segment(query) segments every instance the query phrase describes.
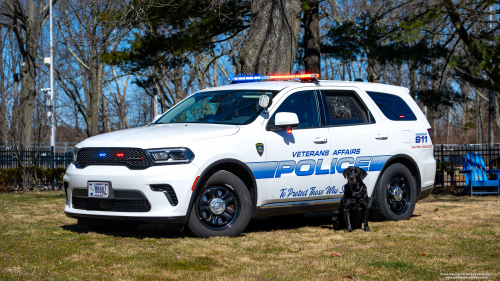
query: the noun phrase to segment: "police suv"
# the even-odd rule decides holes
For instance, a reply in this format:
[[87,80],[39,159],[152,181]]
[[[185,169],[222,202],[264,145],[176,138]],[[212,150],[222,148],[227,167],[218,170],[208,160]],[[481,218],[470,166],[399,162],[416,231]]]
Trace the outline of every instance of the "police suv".
[[433,188],[436,164],[433,154],[432,128],[406,88],[373,83],[317,80],[315,74],[295,75],[234,77],[230,85],[206,89],[191,95],[146,126],[103,134],[89,138],[78,144],[74,150],[74,161],[67,169],[64,179],[66,198],[65,214],[92,228],[123,225],[134,229],[139,223],[152,223],[186,225],[189,231],[198,237],[235,236],[243,232],[251,218],[300,214],[338,209],[346,181],[341,172],[349,166],[360,167],[369,173],[364,181],[373,200],[370,212],[374,219],[395,220],[410,219],[417,201],[430,195]]

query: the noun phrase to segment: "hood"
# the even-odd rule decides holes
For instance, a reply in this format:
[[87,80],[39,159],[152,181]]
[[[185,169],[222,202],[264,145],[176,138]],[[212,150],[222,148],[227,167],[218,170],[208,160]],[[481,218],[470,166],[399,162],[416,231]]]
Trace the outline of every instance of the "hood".
[[225,136],[234,134],[238,132],[239,127],[235,125],[203,124],[159,124],[157,125],[147,126],[117,131],[103,134],[91,137],[78,144],[77,147],[134,147],[146,149],[151,148],[176,147],[182,147],[191,142],[211,138]]

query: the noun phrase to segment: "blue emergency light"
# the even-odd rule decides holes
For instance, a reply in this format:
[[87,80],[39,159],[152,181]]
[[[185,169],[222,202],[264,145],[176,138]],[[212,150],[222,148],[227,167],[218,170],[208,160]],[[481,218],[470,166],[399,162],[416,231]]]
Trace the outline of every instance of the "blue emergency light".
[[229,81],[234,82],[248,82],[266,80],[290,80],[295,79],[306,80],[315,79],[319,78],[319,74],[293,74],[289,75],[270,75],[262,76],[264,75],[254,76],[242,76],[232,77],[228,78]]

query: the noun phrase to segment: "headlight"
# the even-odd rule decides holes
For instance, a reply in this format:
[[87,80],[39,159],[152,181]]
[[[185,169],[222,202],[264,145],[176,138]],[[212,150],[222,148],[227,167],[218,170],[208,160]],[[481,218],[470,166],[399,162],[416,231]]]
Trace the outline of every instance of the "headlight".
[[81,148],[74,147],[73,150],[73,161],[76,162],[77,160],[77,156],[78,152],[80,149]]
[[195,156],[193,152],[187,148],[166,148],[164,149],[155,149],[147,150],[153,163],[156,164],[182,164],[189,163],[193,160]]

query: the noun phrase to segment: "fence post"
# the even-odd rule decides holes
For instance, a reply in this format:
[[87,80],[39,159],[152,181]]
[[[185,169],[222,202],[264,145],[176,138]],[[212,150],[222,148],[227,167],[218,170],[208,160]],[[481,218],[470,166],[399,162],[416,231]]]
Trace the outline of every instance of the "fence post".
[[442,173],[441,177],[442,177],[441,181],[442,183],[442,187],[444,187],[444,171],[445,173],[444,168],[444,146],[442,143],[441,148],[441,167]]
[[67,159],[66,155],[67,157],[66,151],[67,153],[67,142],[65,142],[64,154],[63,157],[64,161],[63,166],[66,167],[67,167]]

